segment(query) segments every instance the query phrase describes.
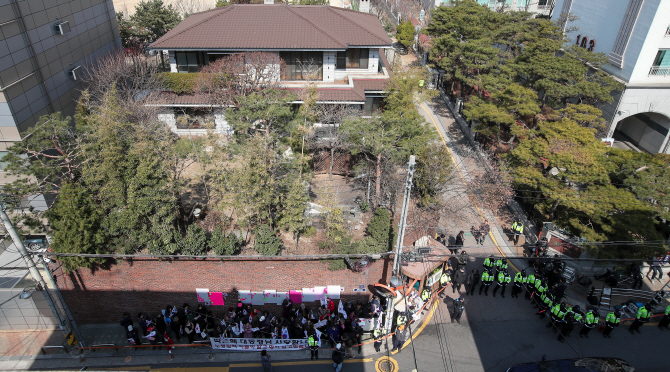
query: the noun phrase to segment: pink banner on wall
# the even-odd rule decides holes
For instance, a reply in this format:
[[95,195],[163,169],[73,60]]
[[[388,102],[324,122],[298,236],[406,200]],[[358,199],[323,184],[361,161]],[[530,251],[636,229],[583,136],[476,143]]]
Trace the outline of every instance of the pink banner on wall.
[[302,303],[302,295],[301,291],[290,290],[289,293],[289,299],[290,299],[292,303]]
[[210,296],[211,304],[214,305],[224,305],[223,294],[222,292],[210,292]]

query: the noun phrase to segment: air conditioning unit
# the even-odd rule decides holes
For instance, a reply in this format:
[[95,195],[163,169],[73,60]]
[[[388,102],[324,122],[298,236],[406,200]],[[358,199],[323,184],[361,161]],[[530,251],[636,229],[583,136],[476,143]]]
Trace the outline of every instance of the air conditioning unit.
[[77,66],[69,70],[69,75],[73,80],[77,80],[81,77],[77,75],[79,75],[81,71],[81,66]]
[[70,28],[71,29],[68,21],[64,21],[57,24],[56,25],[56,29],[57,33],[62,35],[68,32],[70,32]]

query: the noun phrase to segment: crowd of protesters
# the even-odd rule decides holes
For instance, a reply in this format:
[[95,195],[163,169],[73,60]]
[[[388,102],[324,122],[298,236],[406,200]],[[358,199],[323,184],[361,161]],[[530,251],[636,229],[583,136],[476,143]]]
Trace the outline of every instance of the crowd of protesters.
[[154,316],[146,313],[138,313],[136,320],[139,330],[135,327],[135,323],[129,313],[124,313],[120,323],[124,328],[129,344],[140,345],[144,342],[153,345],[163,344],[168,346],[175,341],[180,342],[185,338],[190,345],[197,341],[207,340],[211,337],[297,339],[310,339],[321,344],[327,342],[333,349],[339,344],[350,348],[358,344],[358,353],[361,352],[361,339],[364,332],[360,324],[361,319],[377,318],[382,315],[381,303],[377,297],[372,297],[367,303],[342,301],[338,307],[332,299],[327,299],[321,304],[293,304],[288,298],[283,301],[281,314],[275,314],[256,308],[249,304],[238,303],[236,307],[229,307],[223,317],[216,317],[208,307],[200,303],[194,308],[185,302],[181,307],[169,305]]

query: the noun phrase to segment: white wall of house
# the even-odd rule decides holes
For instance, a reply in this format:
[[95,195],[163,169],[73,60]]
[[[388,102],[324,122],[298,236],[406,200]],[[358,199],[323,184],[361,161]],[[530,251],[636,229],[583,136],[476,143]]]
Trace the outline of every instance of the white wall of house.
[[323,51],[323,82],[334,82],[336,77],[335,67],[336,65],[336,60],[337,52],[331,51]]
[[[161,107],[158,111],[158,120],[166,124],[173,133],[180,135],[204,135],[207,133],[207,129],[178,129],[176,123],[175,107]],[[221,108],[216,108],[213,113],[215,125],[215,132],[224,135],[232,135],[234,131],[227,121],[225,115],[225,109]]]
[[169,51],[169,57],[170,71],[174,73],[178,72],[177,67],[175,56],[175,52],[173,51]]

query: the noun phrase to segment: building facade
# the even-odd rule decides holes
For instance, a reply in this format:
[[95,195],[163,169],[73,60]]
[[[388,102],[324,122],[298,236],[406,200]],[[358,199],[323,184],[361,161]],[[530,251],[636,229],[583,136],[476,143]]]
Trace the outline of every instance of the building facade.
[[[153,49],[160,50],[169,56],[170,72],[175,73],[197,73],[205,66],[223,57],[242,52],[267,52],[275,55],[283,60],[283,67],[268,65],[274,80],[283,89],[298,92],[305,87],[308,78],[317,83],[318,104],[346,104],[356,106],[369,115],[380,107],[385,85],[389,77],[389,65],[383,52],[383,48],[391,48],[392,43],[378,18],[374,15],[328,6],[302,6],[274,4],[232,5],[192,15],[151,45]],[[228,107],[216,107],[194,95],[165,95],[166,99],[160,105],[159,119],[166,123],[173,131],[181,135],[207,133],[198,119],[196,123],[180,120],[179,116],[194,117],[210,112],[214,119],[216,130],[221,133],[230,133],[232,128],[226,124],[224,110]]]
[[[21,139],[21,135],[38,121],[41,116],[60,111],[65,116],[73,115],[81,86],[82,66],[120,46],[120,38],[112,0],[0,0],[0,157],[4,156],[8,147]],[[0,174],[0,184],[11,181]]]
[[[551,16],[556,4],[554,0],[474,0],[480,4],[488,7],[494,11],[526,11],[540,15]],[[427,8],[433,8],[433,1],[435,7],[442,5],[449,6],[450,0],[422,0],[422,4]]]
[[602,107],[604,116],[609,121],[608,137],[613,137],[621,146],[651,153],[670,153],[670,0],[557,0],[556,7],[552,19],[556,19],[562,14],[570,13],[580,18],[563,27],[567,29],[577,28],[567,34],[568,40],[595,52],[607,53],[609,63],[602,69],[626,85],[622,92],[616,92],[614,103]]

